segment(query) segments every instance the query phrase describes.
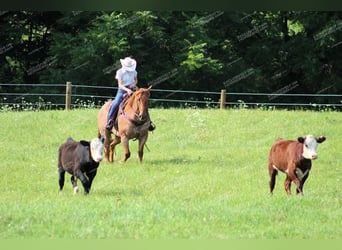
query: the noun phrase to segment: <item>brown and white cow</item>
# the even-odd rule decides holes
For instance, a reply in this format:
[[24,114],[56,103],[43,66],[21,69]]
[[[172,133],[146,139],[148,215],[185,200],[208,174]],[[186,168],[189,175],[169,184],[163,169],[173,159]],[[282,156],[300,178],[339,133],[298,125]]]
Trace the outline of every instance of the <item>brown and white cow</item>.
[[58,155],[58,164],[59,180],[60,192],[63,188],[64,184],[65,172],[71,173],[71,182],[74,189],[74,193],[78,193],[77,178],[81,181],[84,188],[84,193],[88,194],[91,188],[92,182],[96,175],[99,164],[102,159],[103,149],[103,138],[96,138],[91,141],[76,141],[69,137],[66,142],[62,144],[59,148]]
[[296,190],[297,194],[303,194],[303,186],[308,176],[312,165],[311,161],[317,159],[318,156],[316,151],[318,144],[323,142],[327,139],[323,136],[315,138],[311,135],[308,135],[304,137],[300,137],[296,140],[289,140],[277,139],[271,148],[269,156],[268,166],[270,178],[270,192],[272,193],[274,188],[278,171],[284,172],[287,176],[284,184],[286,193],[289,195],[291,194],[291,182],[293,181],[296,186]]

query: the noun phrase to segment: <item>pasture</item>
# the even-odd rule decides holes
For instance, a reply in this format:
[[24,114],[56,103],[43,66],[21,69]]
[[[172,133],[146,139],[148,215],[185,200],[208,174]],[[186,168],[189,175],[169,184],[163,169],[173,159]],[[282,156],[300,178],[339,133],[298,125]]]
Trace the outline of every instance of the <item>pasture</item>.
[[[73,195],[70,178],[67,174],[64,190],[59,193],[57,167],[57,153],[59,145],[70,136],[77,140],[94,138],[97,134],[97,109],[68,111],[20,112],[0,112],[0,159],[0,239],[342,239],[342,164],[341,160],[342,142],[342,114],[338,112],[276,111],[237,109],[220,110],[208,109],[150,109],[151,117],[158,129],[148,137],[143,163],[139,164],[136,141],[130,141],[132,156],[125,164],[118,164],[123,152],[121,144],[117,146],[115,163],[111,164],[104,161],[100,165],[89,195],[83,195],[83,188],[78,180],[81,193]],[[267,161],[270,147],[278,136],[291,140],[309,133],[326,136],[328,140],[318,147],[318,159],[313,162],[312,170],[304,188],[304,196],[286,196],[283,184],[286,175],[279,173],[273,197],[269,193]]]

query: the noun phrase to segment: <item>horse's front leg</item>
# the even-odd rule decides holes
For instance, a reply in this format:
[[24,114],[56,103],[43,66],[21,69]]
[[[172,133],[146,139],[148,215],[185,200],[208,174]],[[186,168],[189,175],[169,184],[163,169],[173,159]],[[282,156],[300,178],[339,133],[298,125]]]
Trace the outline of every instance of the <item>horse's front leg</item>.
[[121,161],[122,163],[126,161],[129,158],[131,153],[130,154],[129,145],[129,138],[127,136],[123,135],[122,137],[121,135],[121,142],[124,149],[124,153],[125,153],[123,160]]
[[145,144],[147,140],[148,134],[147,132],[146,135],[140,137],[139,139],[139,143],[138,154],[140,162],[141,163],[143,159],[143,153]]

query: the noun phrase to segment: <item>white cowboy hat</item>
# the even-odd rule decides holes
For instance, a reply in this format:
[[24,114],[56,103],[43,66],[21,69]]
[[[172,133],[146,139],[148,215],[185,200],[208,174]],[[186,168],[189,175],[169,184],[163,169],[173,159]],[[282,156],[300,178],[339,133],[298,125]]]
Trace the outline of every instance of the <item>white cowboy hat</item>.
[[129,57],[127,57],[123,59],[120,59],[121,64],[123,68],[124,69],[128,71],[134,71],[136,68],[136,61],[133,59]]

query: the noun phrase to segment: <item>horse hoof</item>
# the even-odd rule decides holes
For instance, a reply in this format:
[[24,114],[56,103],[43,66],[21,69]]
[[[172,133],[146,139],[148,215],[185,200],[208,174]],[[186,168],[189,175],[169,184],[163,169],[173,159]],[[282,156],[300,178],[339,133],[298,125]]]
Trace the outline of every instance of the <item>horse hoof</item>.
[[79,190],[78,187],[74,187],[73,193],[76,194],[77,194]]

